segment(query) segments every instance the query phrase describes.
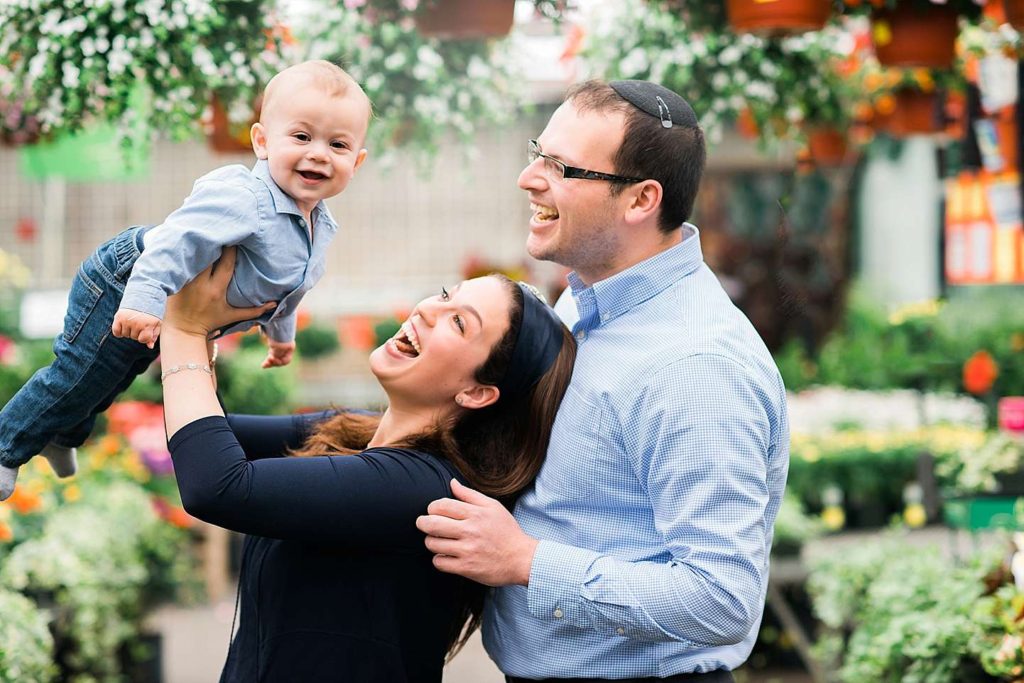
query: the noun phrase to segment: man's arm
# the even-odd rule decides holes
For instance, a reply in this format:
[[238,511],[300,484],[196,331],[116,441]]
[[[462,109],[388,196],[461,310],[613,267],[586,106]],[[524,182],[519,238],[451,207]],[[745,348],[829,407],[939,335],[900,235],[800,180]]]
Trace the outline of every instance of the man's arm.
[[[644,425],[636,434],[623,434],[623,444],[649,499],[670,560],[635,562],[547,540],[534,541],[527,578],[529,608],[533,616],[642,640],[687,642],[699,646],[727,645],[743,640],[761,614],[768,546],[765,511],[769,503],[767,460],[774,447],[765,396],[751,381],[747,372],[729,359],[703,356],[679,361],[657,371],[635,396],[620,403],[619,423]],[[435,566],[494,586],[522,582],[521,562],[510,559],[529,546],[511,516],[502,521],[493,502],[474,500],[452,487],[460,501],[436,501],[418,523],[432,552],[450,556],[435,558]]]

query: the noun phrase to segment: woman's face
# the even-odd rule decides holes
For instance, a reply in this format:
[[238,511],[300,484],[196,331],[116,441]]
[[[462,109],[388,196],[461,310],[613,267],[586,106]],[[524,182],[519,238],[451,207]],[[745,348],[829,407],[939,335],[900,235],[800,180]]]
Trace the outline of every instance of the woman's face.
[[391,404],[409,408],[456,409],[455,398],[459,393],[478,385],[474,377],[476,370],[487,360],[493,347],[503,336],[508,328],[511,296],[503,283],[491,276],[465,281],[449,290],[420,302],[395,336],[373,351],[370,357],[370,367],[387,393]]

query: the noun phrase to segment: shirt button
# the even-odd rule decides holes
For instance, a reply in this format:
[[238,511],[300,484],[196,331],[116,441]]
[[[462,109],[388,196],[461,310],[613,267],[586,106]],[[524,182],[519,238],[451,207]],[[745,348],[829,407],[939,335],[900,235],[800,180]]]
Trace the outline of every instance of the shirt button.
[[306,223],[304,219],[299,219],[298,224],[299,222],[300,227],[306,227]]
[[584,340],[586,335],[584,331],[580,331],[575,334],[577,341],[582,341]]
[[601,314],[600,318],[602,322],[606,322],[609,318],[609,314],[608,313],[605,313]]
[[625,630],[623,627],[619,627],[616,629],[616,633],[619,635],[623,635],[625,634]]
[[563,618],[564,614],[562,610],[560,608],[556,608],[553,613],[553,614],[555,618],[559,619]]

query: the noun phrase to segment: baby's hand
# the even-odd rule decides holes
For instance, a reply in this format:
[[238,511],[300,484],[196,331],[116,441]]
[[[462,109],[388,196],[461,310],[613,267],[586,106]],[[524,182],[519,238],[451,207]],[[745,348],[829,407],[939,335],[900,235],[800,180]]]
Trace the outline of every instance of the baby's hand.
[[111,330],[115,337],[128,337],[143,344],[152,350],[159,336],[161,325],[161,318],[145,313],[128,309],[119,309],[115,316]]
[[290,363],[296,346],[295,341],[287,342],[278,342],[268,338],[269,347],[268,354],[261,367],[265,369],[272,367],[277,367],[286,365]]

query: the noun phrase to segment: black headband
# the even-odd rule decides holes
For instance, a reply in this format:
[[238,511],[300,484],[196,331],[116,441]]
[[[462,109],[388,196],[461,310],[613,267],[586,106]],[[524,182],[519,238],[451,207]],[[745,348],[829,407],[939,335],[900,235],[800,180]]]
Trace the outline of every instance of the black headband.
[[675,125],[694,128],[698,127],[698,120],[691,106],[678,94],[662,86],[652,82],[639,80],[621,80],[608,83],[610,87],[623,98],[639,109],[652,116],[659,118],[664,128],[671,128]]
[[530,390],[550,368],[559,354],[563,341],[563,324],[552,308],[542,301],[529,285],[517,283],[523,295],[523,310],[522,319],[509,364],[504,376],[497,386],[502,398],[525,396]]

